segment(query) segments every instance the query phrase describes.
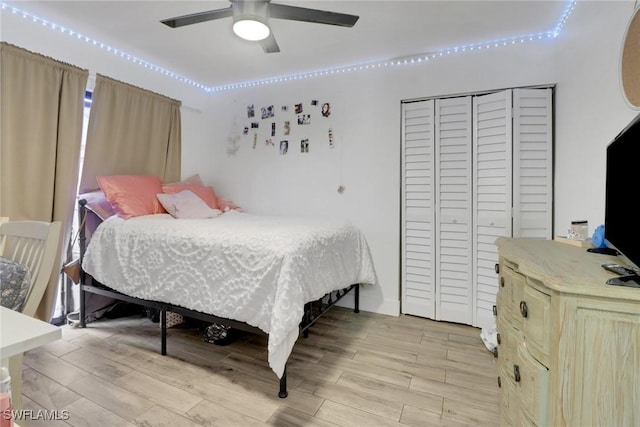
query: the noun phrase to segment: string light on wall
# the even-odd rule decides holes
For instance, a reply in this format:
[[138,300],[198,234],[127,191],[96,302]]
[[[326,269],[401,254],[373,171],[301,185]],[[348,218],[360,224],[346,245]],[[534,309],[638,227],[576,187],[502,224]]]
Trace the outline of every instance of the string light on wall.
[[329,75],[382,68],[387,67],[394,67],[419,64],[426,62],[432,61],[444,56],[474,52],[499,48],[519,44],[546,39],[552,39],[558,36],[552,31],[548,31],[539,33],[472,44],[452,47],[433,52],[420,54],[415,56],[401,57],[341,67],[318,70],[288,75],[253,81],[224,85],[208,88],[207,91],[214,92],[218,92],[251,87],[258,85],[270,84],[289,81]]
[[76,39],[90,44],[129,61],[137,65],[143,66],[145,68],[154,71],[203,90],[208,88],[204,85],[196,82],[188,78],[164,68],[156,65],[104,43],[103,43],[88,36],[36,16],[30,13],[4,3],[0,3],[2,12],[9,11],[15,15],[19,15],[33,23],[39,24],[51,30],[67,35]]
[[554,37],[557,37],[560,33],[569,16],[574,9],[577,0],[572,0],[567,3],[553,31]]
[[550,39],[558,37],[575,6],[577,0],[569,0],[555,26],[551,30],[532,34],[518,36],[451,47],[417,55],[367,62],[340,67],[330,68],[273,77],[264,79],[210,87],[169,70],[151,63],[112,46],[94,39],[88,36],[46,20],[7,4],[0,2],[2,12],[9,11],[15,15],[20,15],[25,19],[54,31],[62,33],[92,45],[147,69],[164,75],[209,93],[219,92],[304,79],[368,70],[426,63],[441,57],[487,50]]

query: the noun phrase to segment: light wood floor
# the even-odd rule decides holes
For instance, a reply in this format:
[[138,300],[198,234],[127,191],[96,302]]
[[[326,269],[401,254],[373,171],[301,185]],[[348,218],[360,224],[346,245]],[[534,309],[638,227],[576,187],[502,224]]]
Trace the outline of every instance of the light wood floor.
[[21,421],[20,426],[173,426],[437,426],[498,426],[498,391],[496,377],[496,362],[479,337],[480,329],[408,316],[391,317],[335,307],[312,328],[309,338],[298,339],[288,366],[288,399],[277,398],[278,380],[267,365],[266,337],[245,335],[226,347],[205,343],[196,329],[169,329],[167,357],[159,355],[160,333],[158,325],[145,318],[133,317],[91,323],[86,329],[63,326],[63,339],[25,354],[23,378],[24,409],[70,411],[68,421]]

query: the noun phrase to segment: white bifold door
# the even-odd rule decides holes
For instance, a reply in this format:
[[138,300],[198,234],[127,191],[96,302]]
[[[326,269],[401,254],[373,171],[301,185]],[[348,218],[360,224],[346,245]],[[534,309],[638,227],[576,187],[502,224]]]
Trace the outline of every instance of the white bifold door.
[[402,313],[483,327],[493,324],[492,309],[497,291],[497,278],[494,267],[498,260],[495,239],[500,236],[552,237],[552,88],[507,90],[489,94],[406,102],[402,104],[402,267]]

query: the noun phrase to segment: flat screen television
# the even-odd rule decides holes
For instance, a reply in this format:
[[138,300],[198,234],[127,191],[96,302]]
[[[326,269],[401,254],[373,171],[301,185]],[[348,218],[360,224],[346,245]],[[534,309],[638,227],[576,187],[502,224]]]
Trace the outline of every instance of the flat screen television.
[[606,152],[606,187],[604,235],[607,246],[618,251],[622,259],[620,263],[637,271],[640,266],[640,216],[635,206],[636,192],[640,186],[640,113],[618,134],[608,146]]

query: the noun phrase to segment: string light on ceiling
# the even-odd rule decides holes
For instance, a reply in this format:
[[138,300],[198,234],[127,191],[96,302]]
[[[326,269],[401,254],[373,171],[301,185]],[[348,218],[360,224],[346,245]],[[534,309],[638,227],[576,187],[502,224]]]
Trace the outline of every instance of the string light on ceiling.
[[207,86],[170,70],[151,63],[108,44],[99,41],[89,36],[57,24],[5,3],[0,2],[1,8],[0,13],[8,12],[20,16],[29,22],[43,26],[51,30],[64,34],[91,45],[138,65],[209,93],[213,93],[251,87],[353,72],[391,67],[428,63],[441,57],[481,51],[544,40],[554,39],[559,36],[569,16],[575,7],[577,0],[569,0],[555,26],[550,30],[533,34],[521,35],[501,39],[445,48],[432,52],[409,56],[349,65],[342,67],[330,68],[273,77],[264,79],[217,86]]

